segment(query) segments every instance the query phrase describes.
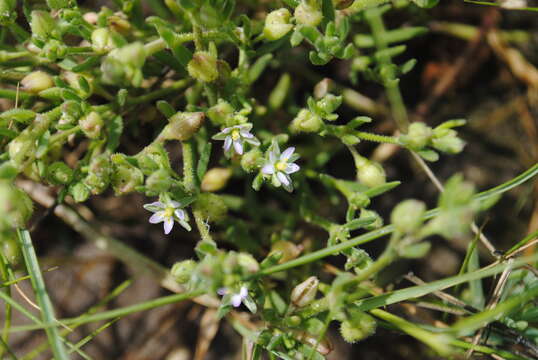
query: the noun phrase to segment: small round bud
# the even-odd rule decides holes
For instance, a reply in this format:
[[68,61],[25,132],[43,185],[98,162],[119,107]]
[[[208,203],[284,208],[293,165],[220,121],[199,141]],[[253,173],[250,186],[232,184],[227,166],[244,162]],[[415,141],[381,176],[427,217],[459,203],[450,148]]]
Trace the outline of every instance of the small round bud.
[[320,99],[327,95],[333,88],[334,86],[334,82],[330,79],[328,78],[324,78],[324,79],[317,83],[314,88],[314,96],[316,99]]
[[51,38],[59,38],[59,31],[56,29],[57,25],[55,21],[49,12],[39,10],[35,10],[31,12],[31,17],[30,26],[32,31],[32,35],[36,38],[43,41],[47,41]]
[[385,171],[379,163],[372,161],[368,160],[364,160],[357,168],[357,179],[363,184],[369,187],[373,187],[380,186],[386,183],[386,178]]
[[202,181],[201,186],[202,191],[211,192],[219,191],[226,186],[232,174],[232,170],[228,168],[213,168],[205,173]]
[[184,284],[188,282],[191,278],[191,276],[197,265],[196,261],[188,259],[190,260],[185,260],[180,262],[176,262],[172,267],[170,272],[173,278],[180,284]]
[[267,40],[274,41],[279,39],[286,35],[294,27],[290,23],[290,19],[291,15],[288,9],[282,8],[277,10],[270,12],[265,19],[265,23],[263,31],[264,36]]
[[302,132],[316,132],[320,131],[323,126],[323,122],[320,116],[311,112],[310,110],[306,109],[302,109],[294,119],[290,125],[290,130],[295,133]]
[[272,245],[270,254],[277,252],[281,253],[282,255],[278,261],[278,263],[283,263],[296,258],[301,254],[301,248],[295,244],[289,241],[279,240]]
[[6,230],[0,233],[0,250],[8,262],[11,266],[15,266],[19,264],[23,259],[22,252],[17,239],[16,233],[12,229]]
[[361,209],[360,215],[359,218],[362,219],[370,218],[374,218],[373,222],[369,224],[364,226],[364,229],[370,231],[378,229],[382,227],[384,223],[383,219],[376,211],[364,209]]
[[0,25],[2,26],[6,26],[10,25],[14,23],[17,17],[16,7],[17,3],[17,0],[0,0]]
[[144,180],[144,176],[141,170],[131,165],[125,161],[119,164],[115,164],[111,179],[111,184],[113,188],[116,195],[123,195],[135,191],[137,187],[143,184]]
[[256,272],[259,271],[259,265],[256,259],[251,255],[247,253],[239,253],[237,257],[237,261],[238,265],[243,269],[244,274],[251,274]]
[[192,58],[189,62],[187,68],[189,75],[197,80],[204,82],[211,82],[217,79],[219,75],[217,67],[217,58],[208,52],[203,51],[199,51],[194,54]]
[[226,124],[228,120],[233,114],[235,110],[229,103],[221,99],[220,98],[217,104],[208,109],[207,114],[212,123],[217,126],[221,126]]
[[414,122],[409,127],[408,133],[401,138],[407,146],[408,145],[411,149],[418,150],[423,148],[427,145],[431,138],[433,134],[432,129],[425,124],[421,122]]
[[203,112],[178,112],[169,119],[169,123],[163,130],[159,136],[160,140],[172,140],[187,141],[199,130],[203,123],[205,116]]
[[341,334],[345,341],[349,343],[354,343],[358,341],[362,340],[374,334],[375,332],[377,323],[373,317],[363,312],[354,311],[353,316],[349,319],[342,321],[340,328]]
[[434,136],[432,140],[432,144],[434,148],[442,152],[450,154],[456,154],[462,151],[466,143],[457,136],[457,132],[451,129],[441,129],[441,131],[434,130]]
[[110,158],[107,154],[102,154],[92,158],[90,162],[88,174],[84,180],[84,184],[91,190],[92,194],[99,194],[103,192],[109,185],[112,172],[112,164]]
[[350,204],[351,205],[356,209],[360,209],[366,207],[370,204],[370,199],[368,196],[361,192],[355,192],[348,196],[348,200]]
[[71,182],[73,178],[73,171],[68,165],[63,162],[57,161],[59,162],[55,162],[48,166],[47,171],[47,179],[51,184],[56,185],[63,185],[67,184]]
[[92,32],[91,36],[91,40],[92,48],[96,53],[106,53],[114,49],[116,46],[111,33],[111,30],[107,28],[98,28]]
[[0,181],[0,221],[12,228],[16,227],[19,228],[24,228],[27,222],[33,214],[33,205],[32,201],[26,193],[8,181]]
[[42,71],[34,71],[24,77],[21,81],[24,90],[33,93],[38,93],[54,86],[53,80],[51,76],[47,73]]
[[257,147],[249,151],[244,154],[243,155],[241,159],[241,167],[247,172],[252,172],[257,170],[260,166],[263,161],[263,154],[259,148]]
[[301,24],[315,27],[321,23],[323,16],[321,9],[313,6],[309,4],[303,0],[296,8],[294,12],[294,16],[297,23]]
[[418,259],[423,257],[427,255],[427,254],[431,248],[431,242],[420,242],[413,244],[402,244],[402,248],[398,249],[398,252],[401,257],[411,259]]
[[69,8],[74,6],[75,5],[75,1],[71,0],[47,0],[47,5],[53,10],[57,10]]
[[122,13],[115,13],[114,15],[110,16],[107,17],[107,24],[114,30],[122,34],[128,34],[131,28],[131,25],[124,14]]
[[95,139],[99,137],[104,124],[102,117],[97,112],[93,111],[79,120],[79,124],[82,131],[87,137],[91,139]]
[[89,197],[90,195],[90,191],[88,187],[83,183],[81,182],[77,182],[69,187],[68,193],[73,197],[74,201],[78,203],[86,201]]
[[296,286],[292,291],[291,300],[294,305],[298,307],[303,307],[311,303],[315,299],[319,284],[319,280],[314,276],[312,276],[307,279],[301,283]]
[[203,219],[212,222],[219,222],[225,219],[228,209],[223,199],[219,196],[215,194],[209,193],[200,193],[197,198],[193,206],[195,210],[199,211]]
[[168,171],[164,169],[159,169],[147,177],[145,184],[147,189],[149,193],[157,195],[164,192],[168,191],[172,185],[172,179]]
[[425,212],[426,208],[425,204],[421,201],[416,200],[412,199],[408,199],[398,204],[393,210],[391,214],[391,221],[395,228],[402,233],[411,233],[415,231],[422,225],[423,221],[422,216]]
[[317,101],[316,105],[319,110],[323,113],[326,114],[330,114],[332,113],[341,105],[343,98],[342,96],[337,96],[329,93],[324,96],[321,100]]
[[24,165],[26,165],[26,161],[30,155],[31,152],[35,151],[35,138],[28,133],[24,132],[18,136],[11,141],[8,145],[8,152],[13,165],[19,170],[23,170]]

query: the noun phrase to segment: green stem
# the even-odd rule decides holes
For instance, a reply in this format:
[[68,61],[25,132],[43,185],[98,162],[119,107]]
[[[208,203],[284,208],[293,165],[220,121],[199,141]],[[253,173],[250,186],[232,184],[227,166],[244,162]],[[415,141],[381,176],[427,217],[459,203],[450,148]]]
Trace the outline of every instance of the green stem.
[[4,98],[12,100],[16,100],[17,98],[20,100],[26,100],[34,96],[36,96],[35,95],[25,91],[20,90],[6,89],[0,89],[0,98]]
[[388,143],[392,144],[401,145],[401,144],[398,138],[393,136],[389,136],[370,133],[366,132],[359,131],[352,133],[355,135],[360,138],[364,140],[382,143]]
[[159,89],[137,97],[127,99],[126,103],[129,105],[133,105],[147,103],[151,102],[155,100],[160,99],[170,94],[176,93],[181,90],[189,86],[193,82],[189,79],[183,79],[173,83],[171,86],[164,88]]
[[[6,343],[6,349],[3,347],[0,348],[0,357],[1,359],[5,349],[7,351],[7,345],[9,342],[9,337],[11,324],[12,312],[11,304],[7,303],[5,304],[4,315],[5,318],[4,323],[4,327],[1,338],[4,345]],[[0,253],[0,274],[3,281],[8,281],[10,277],[9,270],[9,266],[4,256]],[[11,290],[9,286],[5,289],[1,289],[0,291],[4,292],[7,296],[11,296]]]

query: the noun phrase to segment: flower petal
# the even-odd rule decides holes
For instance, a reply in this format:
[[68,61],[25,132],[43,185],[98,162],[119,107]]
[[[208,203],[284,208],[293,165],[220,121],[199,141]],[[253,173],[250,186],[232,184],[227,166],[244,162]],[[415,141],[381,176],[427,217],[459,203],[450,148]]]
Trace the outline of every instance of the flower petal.
[[180,225],[188,231],[191,231],[192,229],[189,223],[183,220],[180,220],[178,221]]
[[165,205],[159,201],[156,201],[156,202],[145,204],[143,205],[144,209],[148,210],[149,211],[156,212],[165,208]]
[[172,200],[170,201],[170,205],[171,205],[175,208],[179,208],[183,205],[180,204],[182,203]]
[[264,165],[261,170],[263,174],[272,175],[274,173],[275,169],[273,164],[267,163],[269,164]]
[[253,137],[251,138],[245,138],[245,141],[249,143],[254,146],[258,146],[260,145],[260,141],[257,138]]
[[239,140],[237,140],[233,142],[233,145],[236,153],[240,155],[244,154],[243,153],[243,145],[241,141]]
[[242,298],[240,295],[241,294],[234,294],[231,298],[231,303],[234,307],[238,307],[240,306],[243,299]]
[[284,189],[289,192],[291,193],[293,190],[293,185],[290,181],[290,183],[286,185],[283,185]]
[[233,127],[229,127],[225,128],[222,130],[221,129],[221,133],[228,134],[236,127],[234,125]]
[[279,181],[285,186],[290,184],[291,182],[289,178],[285,173],[281,172],[277,172],[276,175]]
[[214,140],[224,140],[228,135],[228,134],[221,132],[220,132],[216,134],[211,138]]
[[242,286],[240,290],[239,294],[243,300],[245,298],[248,296],[248,290],[246,286]]
[[235,126],[242,131],[250,132],[254,124],[248,123],[244,124]]
[[276,149],[272,149],[269,153],[269,160],[271,163],[275,163],[277,161],[279,152],[278,154],[275,150]]
[[228,289],[224,287],[220,288],[217,291],[218,294],[222,296],[226,295],[228,293]]
[[164,231],[166,235],[170,233],[173,227],[174,223],[173,219],[171,217],[164,219]]
[[280,160],[286,160],[290,158],[295,150],[295,147],[288,147],[280,156]]
[[185,213],[182,209],[178,209],[174,211],[175,216],[179,219],[181,220],[185,220]]
[[229,151],[232,144],[232,140],[231,136],[227,136],[225,139],[224,145],[223,147],[225,152],[227,152]]
[[255,136],[248,131],[246,130],[241,130],[240,133],[241,137],[246,138],[251,138]]
[[289,163],[286,168],[285,171],[286,174],[291,174],[296,172],[300,170],[300,168],[297,164],[293,163]]
[[155,213],[149,218],[149,222],[153,224],[159,223],[165,220],[164,215],[164,211],[159,211]]

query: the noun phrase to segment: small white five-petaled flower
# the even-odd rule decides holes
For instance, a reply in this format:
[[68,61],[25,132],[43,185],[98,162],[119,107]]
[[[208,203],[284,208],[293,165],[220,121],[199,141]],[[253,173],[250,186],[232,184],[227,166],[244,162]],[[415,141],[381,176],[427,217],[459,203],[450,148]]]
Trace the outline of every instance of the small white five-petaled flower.
[[212,139],[217,140],[224,140],[224,150],[226,154],[229,154],[232,148],[232,147],[237,154],[242,155],[244,151],[244,141],[254,146],[259,146],[260,144],[259,140],[252,134],[251,135],[250,131],[253,125],[249,123],[245,123],[247,124],[237,125],[225,128],[220,132],[213,136]]
[[[248,297],[248,290],[246,286],[242,286],[239,291],[238,293],[231,294],[230,300],[233,307],[239,307],[244,300]],[[219,288],[217,292],[217,293],[222,296],[227,295],[231,292],[226,288]]]
[[270,150],[268,159],[261,170],[264,175],[271,176],[273,185],[277,187],[281,185],[289,192],[293,191],[293,186],[291,178],[289,175],[298,171],[299,171],[300,167],[294,163],[299,157],[299,154],[294,154],[295,148],[291,146],[281,153],[277,143],[275,141]]
[[163,222],[165,234],[169,234],[173,227],[175,221],[179,223],[183,227],[189,231],[191,230],[191,226],[188,223],[188,216],[186,212],[182,208],[181,210],[182,205],[180,202],[174,201],[170,201],[167,203],[158,202],[149,203],[142,206],[149,211],[154,212],[154,214],[150,217],[149,222],[153,224]]

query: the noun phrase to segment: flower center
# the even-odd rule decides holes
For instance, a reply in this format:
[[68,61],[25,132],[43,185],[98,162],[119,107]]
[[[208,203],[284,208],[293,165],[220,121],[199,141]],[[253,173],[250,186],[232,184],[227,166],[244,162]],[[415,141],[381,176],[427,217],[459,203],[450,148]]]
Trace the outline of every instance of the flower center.
[[239,130],[233,130],[231,134],[232,139],[235,141],[239,139],[240,138],[240,134]]
[[283,161],[280,161],[275,164],[275,168],[279,171],[284,171],[287,167],[287,162]]
[[173,217],[175,209],[176,208],[171,207],[167,207],[164,211],[164,217],[169,218]]

